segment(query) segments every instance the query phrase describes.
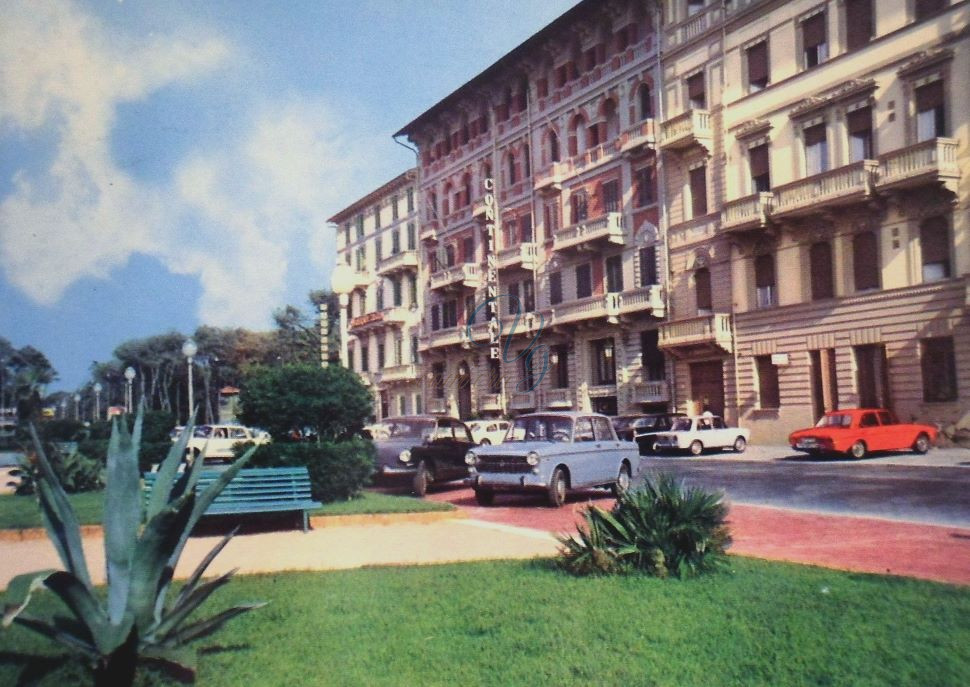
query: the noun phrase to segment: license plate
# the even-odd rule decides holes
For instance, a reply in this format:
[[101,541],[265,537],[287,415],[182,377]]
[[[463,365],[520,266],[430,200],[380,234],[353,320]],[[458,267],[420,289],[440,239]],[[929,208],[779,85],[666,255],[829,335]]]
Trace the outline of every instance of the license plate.
[[812,448],[817,446],[817,441],[814,439],[801,439],[797,441],[796,446],[798,448]]

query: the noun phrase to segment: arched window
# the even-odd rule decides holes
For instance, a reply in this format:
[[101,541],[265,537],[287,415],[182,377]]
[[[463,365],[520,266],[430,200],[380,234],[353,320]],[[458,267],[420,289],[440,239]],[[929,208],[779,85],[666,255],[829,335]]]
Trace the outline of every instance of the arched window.
[[558,162],[560,159],[560,149],[558,136],[555,130],[550,130],[548,136],[548,146],[549,162]]
[[531,177],[531,168],[530,151],[530,147],[527,143],[523,148],[522,158],[523,172],[523,178],[527,179]]
[[619,116],[615,102],[611,99],[605,102],[602,110],[605,123],[605,130],[599,138],[601,143],[615,139],[620,134],[620,127]]
[[756,299],[757,307],[761,308],[773,306],[777,304],[776,290],[775,261],[773,254],[762,254],[757,257],[754,264],[755,272]]
[[587,137],[585,118],[581,115],[576,115],[572,120],[569,131],[568,147],[570,156],[574,156],[585,152],[586,148],[586,135]]
[[508,185],[510,186],[515,184],[517,180],[516,175],[516,164],[514,154],[510,152],[508,155],[507,180]]
[[450,183],[444,187],[442,202],[442,215],[447,216],[450,212],[450,200],[452,192],[452,187]]
[[937,216],[925,220],[920,227],[920,244],[922,255],[922,276],[924,282],[935,281],[951,277],[949,229],[946,220],[942,217]]
[[639,120],[642,121],[653,117],[653,106],[651,90],[648,84],[645,83],[640,85],[637,91],[637,99]]
[[696,303],[698,314],[710,313],[712,309],[712,289],[710,272],[708,268],[703,267],[698,269],[694,273],[694,280]]
[[462,205],[466,206],[471,203],[472,193],[472,181],[471,174],[466,172],[463,176],[462,181]]
[[854,285],[856,291],[861,291],[880,288],[880,263],[875,232],[871,231],[865,231],[854,235],[852,244],[853,260]]
[[822,300],[834,297],[834,279],[831,243],[825,241],[813,243],[810,249],[811,296],[813,300]]

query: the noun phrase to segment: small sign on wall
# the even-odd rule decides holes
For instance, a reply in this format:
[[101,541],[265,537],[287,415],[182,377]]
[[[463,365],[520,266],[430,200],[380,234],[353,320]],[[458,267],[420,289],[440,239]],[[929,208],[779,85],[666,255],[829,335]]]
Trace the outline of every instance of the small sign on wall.
[[789,354],[785,353],[776,353],[771,355],[771,361],[772,365],[779,366],[786,366],[790,364]]

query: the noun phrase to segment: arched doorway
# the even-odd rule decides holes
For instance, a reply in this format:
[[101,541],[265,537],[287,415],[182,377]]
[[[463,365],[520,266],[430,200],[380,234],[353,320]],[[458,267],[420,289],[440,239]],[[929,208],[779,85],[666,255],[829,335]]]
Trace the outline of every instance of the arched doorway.
[[471,377],[469,367],[467,363],[463,361],[458,368],[458,378],[457,382],[458,390],[458,408],[459,418],[463,420],[470,418],[472,411],[472,400]]

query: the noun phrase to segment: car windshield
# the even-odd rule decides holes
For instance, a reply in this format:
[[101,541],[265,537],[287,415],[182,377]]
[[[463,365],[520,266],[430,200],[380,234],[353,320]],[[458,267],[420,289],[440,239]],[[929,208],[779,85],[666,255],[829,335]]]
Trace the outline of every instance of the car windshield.
[[841,427],[846,428],[851,426],[852,422],[852,416],[846,413],[826,414],[820,419],[816,425],[816,427]]
[[434,421],[426,419],[403,419],[399,420],[388,420],[373,426],[371,432],[374,439],[378,440],[392,438],[421,438],[432,433],[434,429]]
[[672,422],[671,431],[689,431],[691,428],[691,420],[688,418],[678,418]]
[[572,418],[560,416],[546,416],[539,415],[523,417],[516,419],[510,428],[504,442],[547,441],[570,441],[572,434]]

